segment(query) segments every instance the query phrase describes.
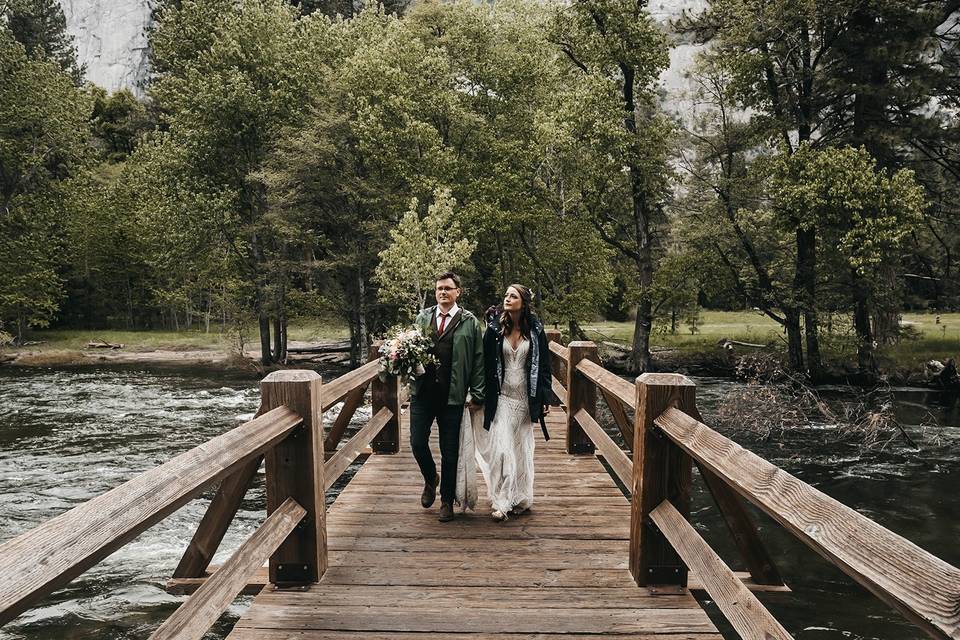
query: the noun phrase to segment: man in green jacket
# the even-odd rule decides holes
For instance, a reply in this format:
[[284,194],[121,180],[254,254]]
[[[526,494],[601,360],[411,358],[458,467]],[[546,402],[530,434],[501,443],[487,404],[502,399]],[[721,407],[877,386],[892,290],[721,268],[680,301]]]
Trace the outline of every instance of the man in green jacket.
[[[423,475],[425,484],[421,498],[422,507],[428,508],[434,503],[439,482],[441,502],[439,520],[445,522],[454,519],[453,503],[455,498],[461,424],[468,391],[471,397],[470,410],[479,410],[484,400],[484,363],[481,324],[474,315],[457,304],[461,289],[459,277],[450,271],[437,276],[435,290],[437,305],[423,309],[414,322],[434,342],[431,351],[440,364],[428,366],[425,373],[415,379],[411,393],[410,412],[410,439],[411,449]],[[430,428],[435,419],[437,423],[441,456],[441,472],[439,477],[429,444]]]

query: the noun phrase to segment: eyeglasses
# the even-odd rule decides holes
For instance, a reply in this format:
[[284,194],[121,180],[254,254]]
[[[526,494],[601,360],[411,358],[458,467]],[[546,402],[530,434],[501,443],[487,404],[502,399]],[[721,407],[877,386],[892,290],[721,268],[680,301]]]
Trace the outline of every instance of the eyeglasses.
[[453,291],[459,289],[458,287],[453,287],[439,286],[441,287],[436,287],[436,291],[439,292],[448,292]]

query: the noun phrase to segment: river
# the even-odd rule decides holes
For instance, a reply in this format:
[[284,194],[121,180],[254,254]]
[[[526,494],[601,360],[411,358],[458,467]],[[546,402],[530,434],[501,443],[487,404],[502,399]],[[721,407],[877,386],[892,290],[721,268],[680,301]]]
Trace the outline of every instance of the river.
[[[78,369],[60,370],[2,368],[0,372],[0,541],[9,539],[250,418],[258,405],[256,381],[199,370]],[[957,397],[918,389],[896,389],[896,416],[922,448],[919,452],[899,442],[870,453],[832,442],[830,424],[797,429],[775,440],[762,440],[747,434],[730,434],[741,444],[954,565],[960,564],[960,407]],[[125,640],[145,637],[183,601],[164,592],[162,586],[176,565],[205,509],[205,501],[198,499],[164,520],[0,631],[0,640]],[[760,516],[761,532],[793,594],[761,594],[760,598],[796,638],[823,640],[846,638],[898,640],[926,637],[770,520]],[[695,482],[692,518],[698,529],[729,563],[738,562],[725,527],[700,482]],[[262,477],[249,493],[214,562],[219,562],[254,531],[263,517]],[[720,398],[737,383],[725,379],[698,378],[698,403],[708,422]],[[240,597],[207,637],[223,638],[250,600]],[[369,416],[369,409],[361,409],[353,421],[363,423]],[[722,628],[721,617],[708,601],[705,606]],[[835,398],[842,399],[847,390],[827,390]]]

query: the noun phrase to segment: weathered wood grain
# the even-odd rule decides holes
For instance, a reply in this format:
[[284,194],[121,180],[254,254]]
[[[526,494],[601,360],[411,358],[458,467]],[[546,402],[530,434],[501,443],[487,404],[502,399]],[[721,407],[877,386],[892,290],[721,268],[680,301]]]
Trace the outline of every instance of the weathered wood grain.
[[232,473],[273,447],[303,421],[292,409],[283,407],[270,411],[167,462],[19,536],[0,545],[0,625],[8,622],[45,595],[64,585],[121,546],[195,497],[208,486]]
[[574,416],[578,423],[591,439],[594,444],[623,484],[628,487],[632,485],[632,478],[633,466],[629,457],[609,436],[589,413],[582,409]]
[[[400,432],[401,398],[400,380],[396,377],[387,377],[384,381],[377,377],[371,382],[371,400],[372,414],[376,415],[380,410],[385,408],[390,411],[389,420],[374,437],[371,446],[374,454],[391,454],[398,453],[400,449]],[[370,346],[369,359],[372,361],[379,358],[380,341]]]
[[569,353],[568,348],[559,343],[559,341],[555,341],[551,340],[548,344],[550,351],[558,357],[564,360],[569,360]]
[[247,541],[243,543],[215,573],[150,636],[151,640],[200,640],[223,613],[235,598],[245,587],[248,581],[262,566],[269,557],[294,529],[307,512],[292,499],[288,499],[271,514]]
[[636,393],[635,387],[619,376],[607,370],[597,362],[589,359],[582,359],[577,364],[577,370],[598,386],[603,388],[631,409],[635,409]]
[[323,401],[322,410],[325,411],[343,400],[350,391],[367,384],[377,377],[379,370],[379,359],[369,361],[369,362],[343,375],[336,378],[323,387]]
[[574,417],[579,411],[584,410],[592,416],[596,416],[596,387],[577,367],[582,360],[598,360],[596,345],[591,342],[575,341],[568,344],[568,362],[566,383],[567,401],[566,450],[570,454],[593,453],[594,447],[591,440],[579,425]]
[[324,476],[324,490],[329,489],[357,456],[390,421],[393,417],[392,411],[384,407],[380,409],[364,426],[325,463]]
[[[627,449],[632,451],[633,447],[634,433],[634,426],[627,415],[622,402],[617,396],[609,391],[604,387],[600,385],[599,389],[614,419],[614,421],[624,439]],[[633,405],[629,406],[633,411]]]
[[703,581],[705,589],[729,622],[743,640],[790,640],[791,636],[744,585],[669,501],[664,501],[650,513],[650,517],[680,556],[689,569],[697,573]]
[[270,558],[270,578],[273,583],[296,584],[316,582],[326,569],[326,521],[322,410],[322,380],[316,372],[303,370],[283,370],[273,372],[261,381],[261,408],[267,409],[277,406],[287,406],[303,416],[303,425],[265,454],[265,470],[267,513],[271,514],[290,497],[308,511],[301,526],[283,542]]
[[[499,633],[495,634],[477,633],[401,633],[392,631],[382,632],[361,631],[302,630],[295,632],[268,630],[260,628],[237,629],[229,636],[231,640],[446,640],[451,638],[466,640],[502,640],[506,638],[534,638],[538,640],[599,640],[598,634],[517,634]],[[626,634],[602,634],[612,639],[640,640],[723,640],[723,636],[717,633],[673,633],[668,636],[656,632],[646,633],[630,632]]]
[[960,638],[960,570],[754,454],[678,409],[670,408],[656,418],[656,423],[673,441],[741,495],[779,522],[798,538],[934,638]]
[[650,512],[664,500],[669,499],[685,515],[689,513],[689,496],[692,473],[692,462],[681,451],[655,432],[654,419],[670,406],[679,405],[692,410],[695,405],[695,385],[684,376],[673,374],[652,374],[646,373],[636,379],[635,426],[633,457],[633,477],[631,496],[631,571],[638,585],[663,584],[685,584],[686,570],[675,553],[663,537],[648,526]]
[[552,390],[560,405],[567,405],[567,392],[560,380],[556,376],[552,376]]
[[365,395],[366,389],[368,385],[361,385],[347,394],[345,398],[340,412],[337,416],[326,437],[324,443],[324,451],[328,453],[335,452],[344,433],[349,425],[350,421],[358,408],[362,405]]
[[196,577],[203,575],[237,512],[248,489],[259,470],[263,457],[259,456],[222,481],[203,516],[193,537],[173,574],[173,578]]

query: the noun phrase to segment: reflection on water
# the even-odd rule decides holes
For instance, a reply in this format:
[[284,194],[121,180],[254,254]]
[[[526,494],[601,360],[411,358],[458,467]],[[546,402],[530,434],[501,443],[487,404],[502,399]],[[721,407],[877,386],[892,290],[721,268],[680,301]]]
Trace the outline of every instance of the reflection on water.
[[[0,540],[6,540],[252,417],[259,400],[255,382],[195,371],[157,371],[78,369],[65,371],[0,369]],[[919,453],[896,442],[882,451],[863,455],[853,447],[830,443],[829,425],[793,431],[776,441],[756,441],[743,434],[730,434],[740,443],[956,566],[960,563],[960,497],[956,488],[960,487],[960,408],[956,398],[923,390],[896,389],[898,417],[923,448]],[[183,599],[166,594],[161,587],[176,565],[205,509],[209,494],[173,514],[0,631],[0,639],[129,639],[146,637]],[[795,594],[761,594],[761,598],[797,639],[871,638],[899,640],[924,636],[764,516],[758,516],[763,536]],[[699,482],[695,484],[693,521],[705,537],[735,567],[740,567],[724,525]],[[220,562],[255,530],[264,516],[262,477],[249,493],[214,562]],[[724,379],[698,379],[698,402],[708,422],[720,396],[734,384]],[[250,600],[241,597],[208,637],[222,639]],[[938,424],[939,441],[921,427],[929,412]],[[369,409],[361,409],[353,422],[360,424],[369,418]]]

